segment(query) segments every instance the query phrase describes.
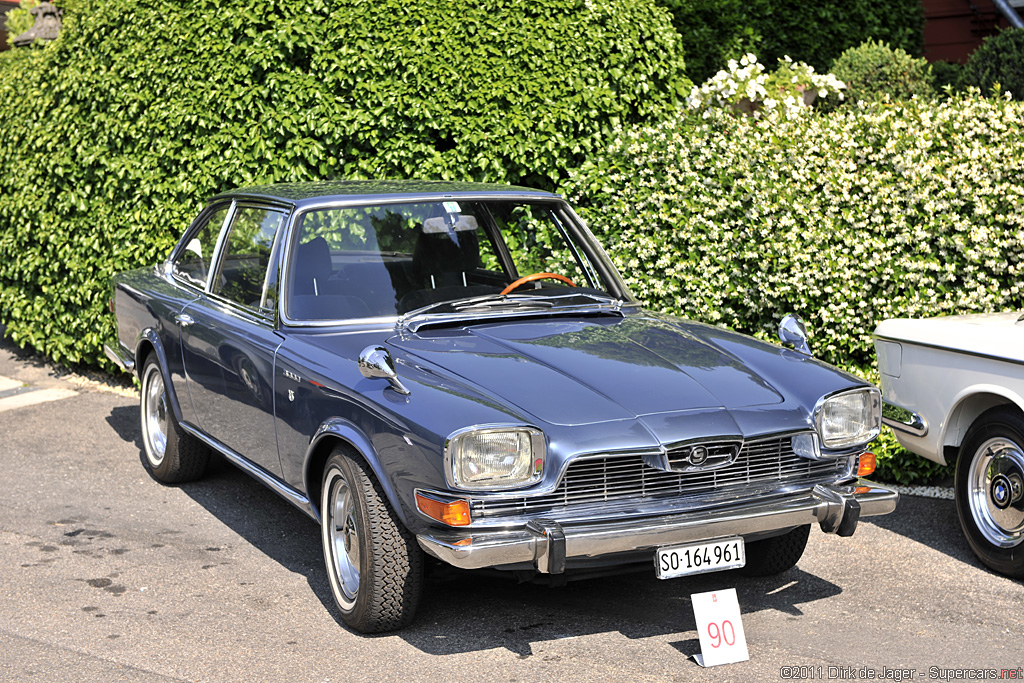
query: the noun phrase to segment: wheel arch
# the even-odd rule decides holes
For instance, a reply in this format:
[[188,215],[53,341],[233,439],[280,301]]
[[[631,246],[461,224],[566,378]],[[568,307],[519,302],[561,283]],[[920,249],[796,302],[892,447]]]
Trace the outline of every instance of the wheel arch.
[[183,414],[175,390],[168,373],[168,361],[165,349],[156,331],[151,328],[147,328],[140,333],[137,341],[135,354],[136,362],[136,375],[141,384],[143,371],[148,358],[155,353],[158,365],[163,374],[165,386],[175,418],[179,424],[183,421]]
[[368,436],[354,424],[342,418],[331,418],[323,422],[311,440],[305,459],[303,478],[311,510],[315,520],[319,523],[322,518],[320,507],[324,469],[331,454],[338,445],[345,447],[365,462],[384,491],[392,508],[406,527],[410,529],[410,521],[399,496],[392,483],[385,474],[377,452]]
[[947,464],[950,464],[949,452],[958,452],[968,431],[981,415],[993,408],[1001,406],[1012,406],[1024,417],[1024,398],[1005,387],[985,384],[970,387],[960,392],[955,399],[944,428],[940,443],[946,456]]

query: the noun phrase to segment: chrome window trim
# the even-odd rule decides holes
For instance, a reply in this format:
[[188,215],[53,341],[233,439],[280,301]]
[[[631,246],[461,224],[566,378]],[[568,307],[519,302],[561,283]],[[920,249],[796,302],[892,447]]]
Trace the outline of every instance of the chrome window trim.
[[[234,316],[234,317],[257,323],[272,329],[274,326],[274,317],[272,311],[261,310],[253,309],[225,297],[206,292],[201,299],[225,309],[225,312]],[[195,301],[189,303],[189,307],[195,303]]]
[[[278,256],[277,269],[279,272],[281,267],[279,251],[282,239],[287,227],[289,217],[291,213],[291,209],[279,209],[275,207],[273,210],[281,212],[281,220],[276,230],[274,240],[271,246],[270,257],[264,279],[263,289],[259,309],[262,312],[266,312],[269,316],[273,317],[276,306],[270,308],[266,307],[269,286],[271,281],[271,269],[275,265],[274,260],[275,256]],[[278,295],[281,287],[280,277],[278,277]]]
[[[229,217],[222,229],[217,245],[216,276],[208,279],[206,293],[217,296],[212,292],[212,287],[210,283],[221,276],[227,249],[229,245],[230,235],[234,226],[235,219],[241,210],[253,208],[282,215],[282,221],[277,230],[279,234],[287,217],[287,211],[277,206],[265,204],[255,201],[238,200],[233,201]],[[261,296],[265,295],[266,277],[267,273],[264,273],[264,287]]]
[[[573,240],[569,240],[571,244],[580,241],[580,237],[573,234],[578,228],[583,237],[590,240],[592,244],[600,245],[585,224],[561,195],[540,195],[528,193],[514,193],[457,192],[444,194],[414,194],[381,198],[362,196],[354,198],[302,204],[296,207],[283,229],[287,236],[282,246],[281,267],[277,308],[282,326],[294,328],[315,328],[375,324],[385,324],[397,326],[401,316],[379,316],[371,318],[347,318],[328,320],[305,320],[292,318],[285,312],[285,302],[288,298],[287,288],[291,273],[296,226],[301,218],[308,212],[327,209],[356,207],[370,204],[383,205],[432,202],[449,200],[484,201],[499,201],[516,200],[552,204],[573,220],[563,228]],[[603,274],[600,266],[595,264],[591,254],[584,248],[585,259],[594,270],[597,278],[609,280],[609,284],[620,289],[627,298],[622,303],[636,305],[636,301],[606,254],[601,265],[605,266],[612,272]],[[471,317],[477,319],[481,316],[477,314]]]
[[[188,242],[190,236],[194,236],[193,228],[195,224],[195,220],[188,228],[164,263],[164,272],[167,277],[191,290],[203,293],[208,292],[213,272],[212,266],[217,263],[216,258],[226,229],[230,224],[236,201],[232,200],[227,206],[227,211],[218,231],[218,237],[211,255],[206,281],[203,287],[199,287],[177,275],[174,271],[174,263],[181,254]],[[214,213],[222,208],[220,203],[210,203],[197,217],[202,216],[208,212]]]
[[[211,291],[211,283],[215,277],[208,277],[205,287],[201,289],[173,274],[173,256],[181,251],[177,247],[165,263],[166,274],[179,284],[198,293],[208,301],[225,308],[227,312],[241,318],[245,318],[271,328],[275,326],[275,310],[262,307],[255,309]],[[264,209],[282,214],[282,223],[278,228],[271,254],[286,228],[289,208],[281,205],[262,203],[256,200],[237,199],[232,201],[220,230],[214,253],[217,259],[210,263],[216,263],[216,274],[218,278],[222,267],[221,253],[226,247],[227,239],[238,208],[252,207]],[[261,301],[265,301],[267,284],[270,269],[269,265],[265,275]],[[178,245],[185,242],[184,236]]]

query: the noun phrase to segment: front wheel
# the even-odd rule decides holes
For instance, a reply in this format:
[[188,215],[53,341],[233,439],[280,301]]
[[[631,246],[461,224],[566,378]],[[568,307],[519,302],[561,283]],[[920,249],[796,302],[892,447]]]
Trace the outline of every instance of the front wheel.
[[739,570],[744,574],[750,576],[769,576],[781,573],[795,566],[804,552],[810,531],[810,524],[794,528],[785,534],[749,543],[745,545],[746,565]]
[[327,463],[323,481],[321,507],[323,551],[334,598],[345,623],[357,631],[371,633],[399,629],[412,621],[422,591],[423,569],[422,553],[413,535],[406,530],[391,508],[379,485],[361,460],[340,447],[335,449]]
[[1012,577],[1024,577],[1024,417],[1014,410],[1000,406],[985,413],[970,428],[961,447],[955,478],[955,499],[960,522],[969,544],[982,563],[994,570]]

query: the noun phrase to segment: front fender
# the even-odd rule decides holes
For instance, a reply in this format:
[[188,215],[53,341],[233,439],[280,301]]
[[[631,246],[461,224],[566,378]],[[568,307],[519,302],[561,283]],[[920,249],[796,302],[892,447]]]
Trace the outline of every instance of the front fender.
[[320,505],[322,468],[329,456],[329,451],[325,452],[325,440],[341,440],[355,450],[369,466],[384,492],[392,508],[406,527],[411,528],[409,516],[394,486],[386,474],[378,454],[370,439],[358,426],[347,420],[337,417],[333,417],[324,421],[316,431],[306,452],[303,467],[305,490],[310,493],[309,502],[315,519],[320,522],[321,518]]
[[955,395],[948,417],[944,422],[938,443],[944,446],[960,447],[968,429],[983,412],[995,406],[1012,403],[1024,414],[1024,399],[1018,392],[1007,386],[985,383],[965,387]]

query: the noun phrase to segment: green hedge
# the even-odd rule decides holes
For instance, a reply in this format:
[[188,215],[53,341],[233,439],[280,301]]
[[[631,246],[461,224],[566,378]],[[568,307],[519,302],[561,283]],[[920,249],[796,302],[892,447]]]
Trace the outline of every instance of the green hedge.
[[960,70],[958,84],[960,88],[976,87],[986,94],[994,93],[997,87],[1000,93],[1010,93],[1017,100],[1024,99],[1024,29],[1009,28],[996,35],[986,38],[982,43],[970,56],[967,62]]
[[703,82],[725,66],[729,59],[737,59],[747,52],[756,53],[763,63],[771,65],[786,55],[809,64],[824,72],[842,51],[871,38],[889,43],[914,55],[920,54],[923,47],[923,9],[920,0],[892,0],[885,2],[870,0],[822,0],[816,3],[797,0],[657,0],[670,12],[684,45],[689,76],[696,82]]
[[894,100],[905,100],[914,97],[935,97],[930,67],[925,59],[912,57],[900,48],[895,49],[883,42],[869,40],[858,46],[845,50],[832,65],[832,74],[846,85],[845,99],[850,103],[879,101],[887,98]]
[[[656,126],[627,129],[610,149],[575,175],[566,191],[610,253],[632,289],[648,306],[774,339],[779,320],[789,311],[807,320],[815,355],[876,381],[871,333],[882,319],[1021,308],[1024,249],[1024,103],[982,98],[976,94],[935,104],[919,101],[890,105],[844,107],[826,115],[809,111],[789,119],[775,113],[759,120],[710,109],[710,118],[684,115]],[[917,457],[896,469],[905,478],[936,470]],[[893,443],[883,444],[883,466],[892,469]]]
[[255,0],[227,4],[210,0],[140,0],[128,4],[99,0],[63,0],[64,29],[60,39],[44,48],[0,53],[0,299],[0,317],[12,339],[69,362],[102,363],[101,343],[112,336],[112,321],[105,313],[107,280],[115,272],[162,259],[206,197],[221,190],[256,183],[334,178],[403,177],[504,181],[553,188],[570,168],[601,147],[615,127],[663,117],[689,89],[678,40],[665,12],[648,0],[623,3],[606,0],[307,0]]

